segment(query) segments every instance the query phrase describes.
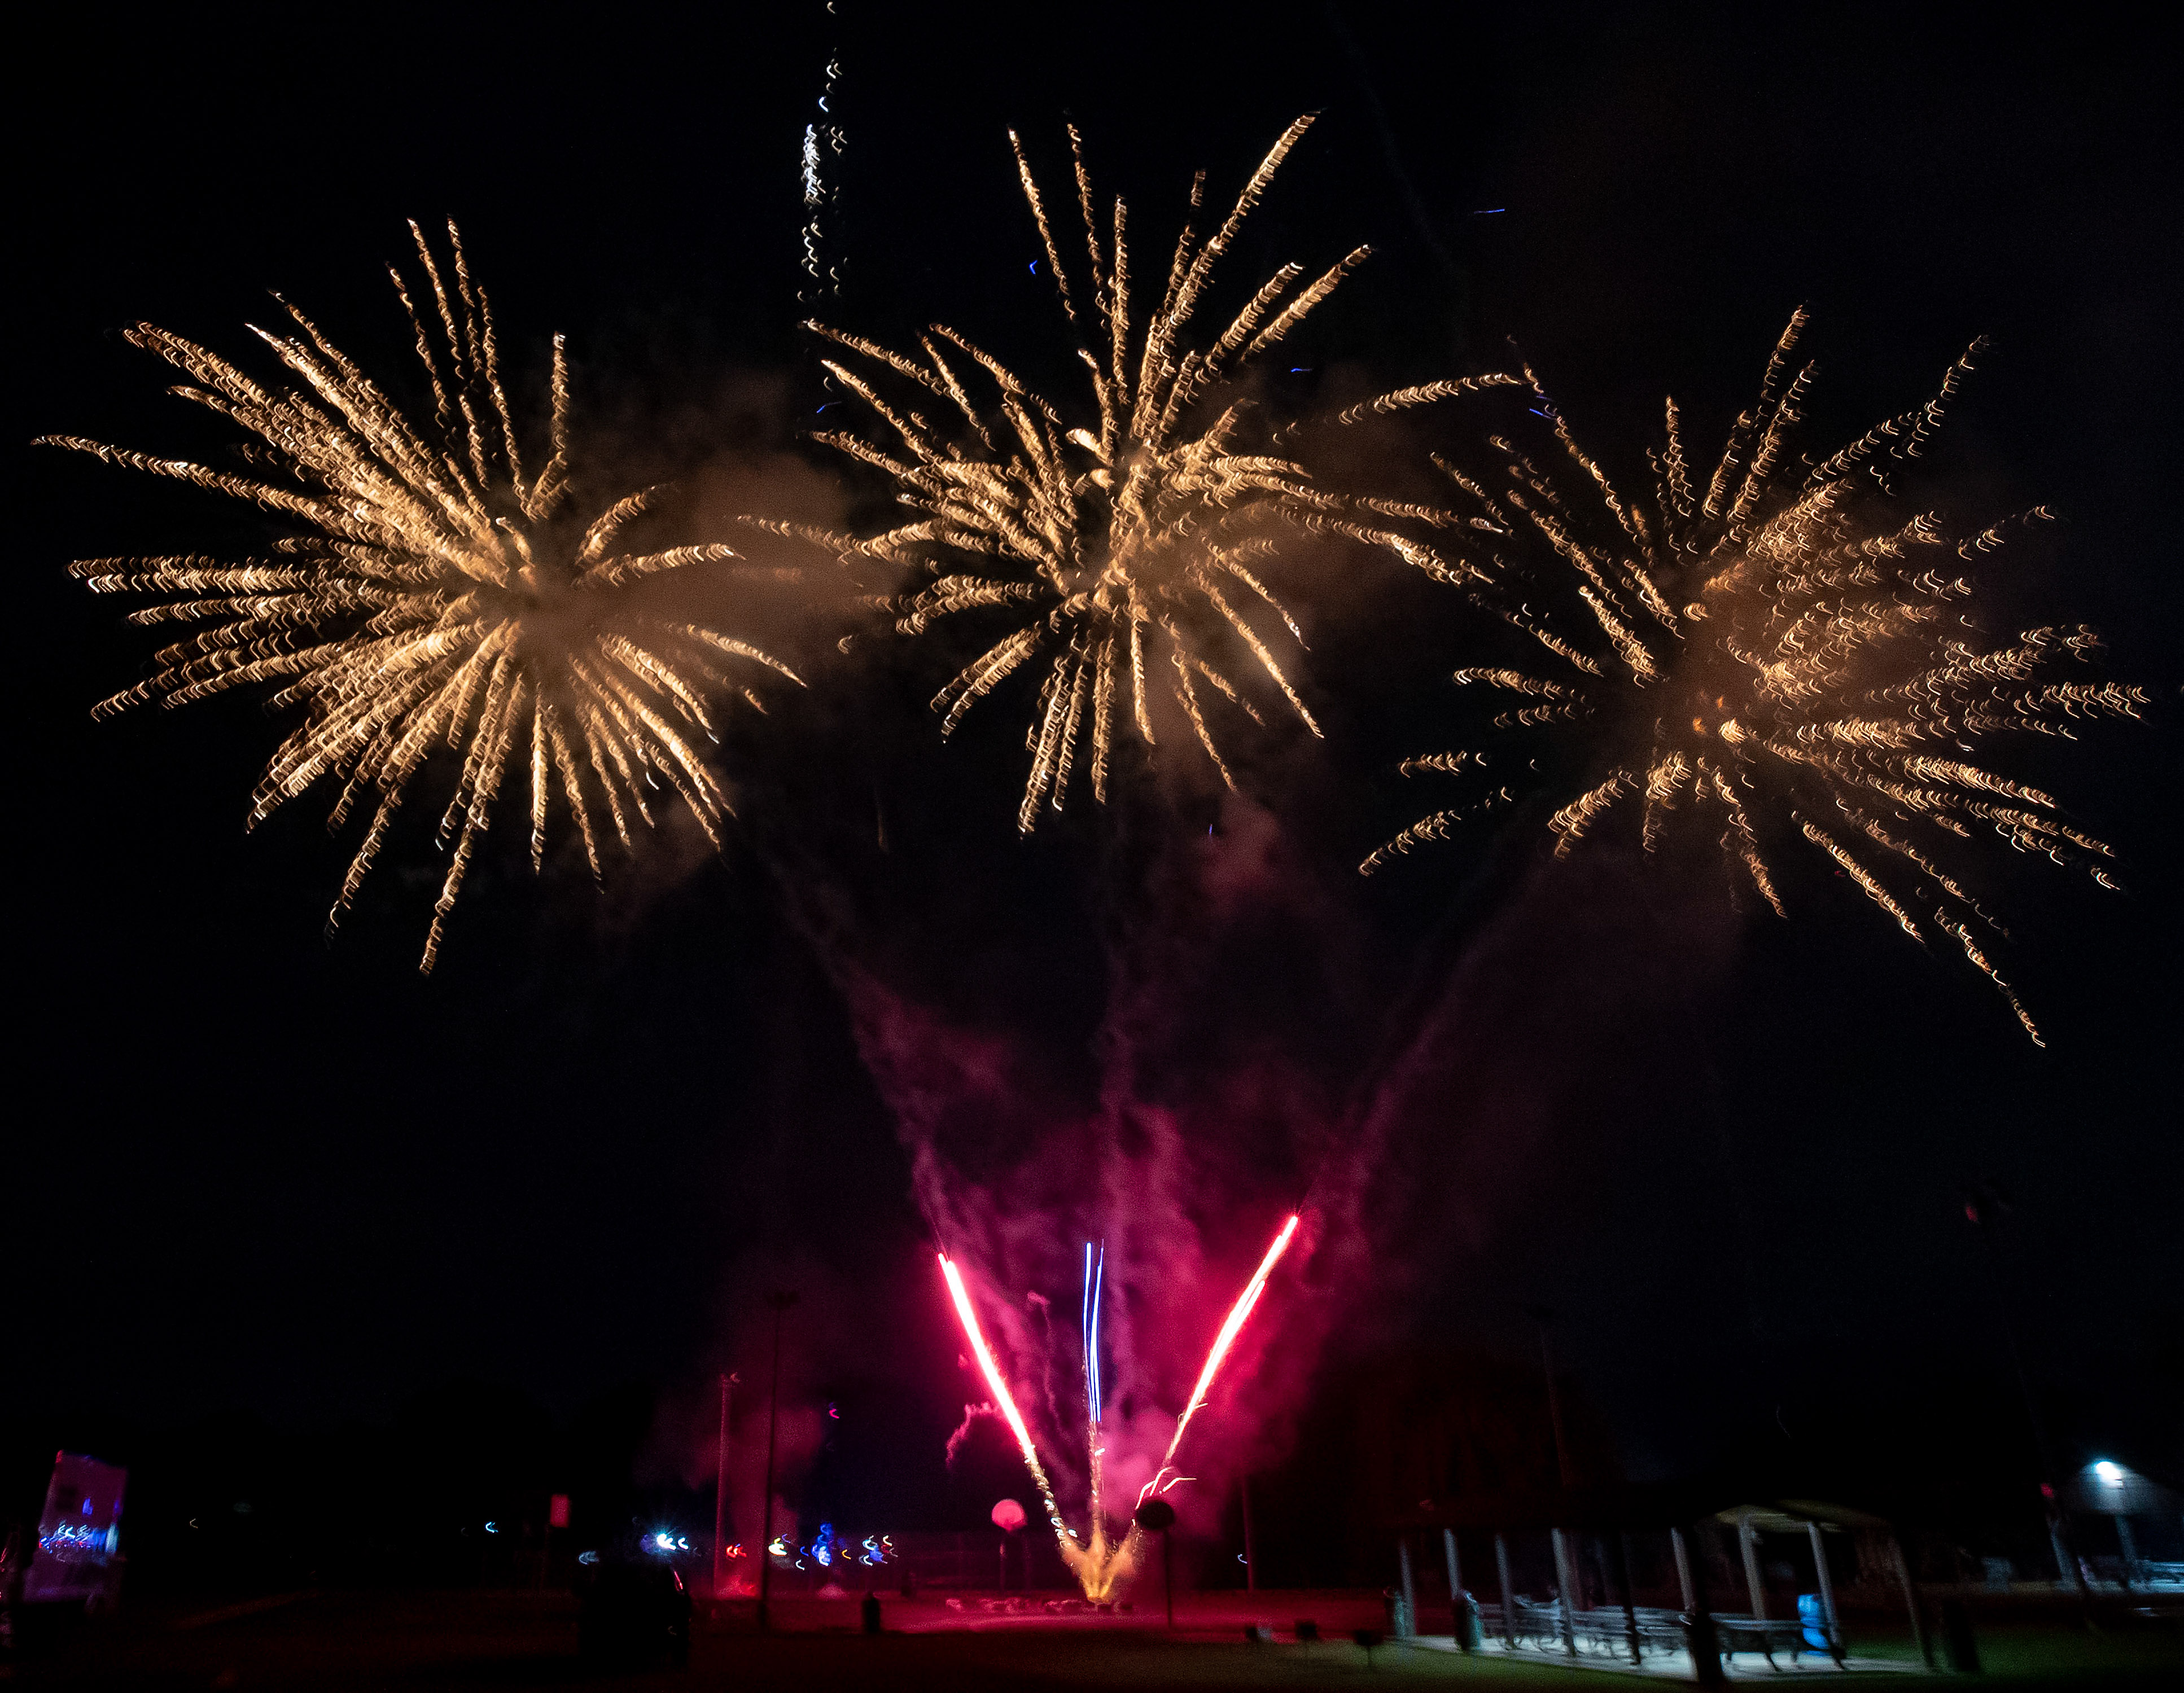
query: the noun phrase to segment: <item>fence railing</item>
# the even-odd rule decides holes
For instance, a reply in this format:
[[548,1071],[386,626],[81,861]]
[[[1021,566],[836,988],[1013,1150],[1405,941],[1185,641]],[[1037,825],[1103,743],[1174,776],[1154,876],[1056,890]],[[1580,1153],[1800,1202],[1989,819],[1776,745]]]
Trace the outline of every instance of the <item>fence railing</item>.
[[[1490,1640],[1511,1641],[1519,1650],[1628,1660],[1634,1620],[1642,1654],[1684,1651],[1688,1644],[1683,1614],[1662,1607],[1635,1607],[1628,1617],[1621,1607],[1572,1610],[1566,1621],[1562,1606],[1557,1601],[1535,1601],[1518,1596],[1506,1626],[1501,1604],[1480,1603],[1482,1633]],[[1717,1649],[1725,1658],[1748,1652],[1765,1657],[1771,1667],[1778,1657],[1794,1659],[1801,1654],[1828,1658],[1835,1655],[1807,1641],[1803,1623],[1795,1618],[1758,1618],[1745,1615],[1716,1612],[1712,1615]]]

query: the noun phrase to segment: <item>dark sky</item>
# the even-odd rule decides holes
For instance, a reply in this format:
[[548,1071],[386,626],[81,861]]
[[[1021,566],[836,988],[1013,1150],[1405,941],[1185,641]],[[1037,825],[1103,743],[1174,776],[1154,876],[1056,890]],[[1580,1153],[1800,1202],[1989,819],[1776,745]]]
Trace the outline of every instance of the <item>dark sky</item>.
[[[1979,1179],[2011,1194],[2009,1271],[2031,1362],[2074,1461],[2116,1440],[2176,1467],[2172,1401],[2184,1287],[2176,1236],[2176,157],[2164,53],[2124,12],[2076,8],[2029,23],[1991,8],[712,7],[453,19],[399,7],[273,17],[196,8],[126,29],[84,8],[47,19],[14,118],[14,338],[8,439],[58,431],[201,451],[205,426],[161,393],[159,369],[116,331],[143,317],[219,346],[264,318],[276,287],[346,343],[395,351],[380,266],[400,253],[402,218],[458,216],[513,345],[568,332],[588,400],[631,440],[697,461],[714,426],[787,440],[811,365],[795,333],[799,150],[832,34],[848,152],[843,319],[883,335],[941,316],[1034,343],[1048,323],[1023,262],[1034,255],[1003,131],[1017,125],[1051,159],[1067,116],[1080,124],[1105,181],[1164,231],[1190,170],[1232,185],[1300,111],[1324,114],[1265,206],[1239,268],[1381,251],[1303,344],[1392,383],[1488,366],[1513,336],[1596,440],[1635,441],[1673,388],[1702,433],[1746,399],[1773,336],[1800,302],[1817,311],[1825,386],[1812,410],[1816,443],[1921,398],[1975,334],[1995,347],[1947,439],[1948,493],[1996,514],[2045,501],[2064,519],[2059,543],[1997,576],[1996,603],[2025,617],[2093,621],[2112,638],[2114,673],[2156,687],[2151,721],[2078,749],[2059,779],[2123,854],[2130,893],[2098,896],[2030,866],[2002,866],[2014,976],[2037,1004],[2049,1049],[2034,1051],[1968,972],[1924,959],[1885,922],[1847,900],[1680,953],[1683,906],[1629,910],[1613,878],[1515,896],[1481,956],[1503,961],[1475,1040],[1481,1099],[1540,1081],[1529,1138],[1489,1148],[1460,1090],[1420,1180],[1451,1183],[1463,1227],[1420,1237],[1418,1334],[1486,1348],[1522,1345],[1523,1306],[1563,1312],[1563,1361],[1607,1408],[1627,1466],[1653,1473],[1702,1461],[1754,1421],[1904,1417],[1923,1441],[2000,1390],[1998,1341],[1960,1190]],[[748,849],[719,862],[667,841],[597,896],[587,883],[483,874],[429,981],[411,968],[430,899],[430,860],[388,866],[374,896],[330,945],[321,936],[343,855],[309,803],[247,838],[244,798],[276,727],[242,700],[93,726],[87,708],[136,676],[150,643],[64,577],[70,559],[248,543],[258,532],[217,503],[50,452],[15,447],[17,1110],[7,1133],[10,1318],[3,1384],[10,1414],[152,1422],[235,1406],[280,1421],[382,1413],[452,1375],[505,1381],[566,1412],[620,1382],[687,1383],[727,1357],[772,1254],[822,1264],[893,1337],[870,1367],[944,1404],[953,1382],[919,1379],[950,1344],[922,1295],[922,1234],[891,1130],[774,880]],[[983,937],[1064,972],[1084,963],[1068,844],[1018,846],[1009,827],[1016,762],[1006,732],[931,780],[964,807],[911,805],[922,861],[1003,888]],[[1388,969],[1414,963],[1472,860],[1349,891]],[[1384,766],[1416,740],[1431,681],[1332,657],[1356,743]],[[1326,799],[1299,827],[1351,861],[1401,821],[1381,782]],[[1064,985],[1025,1014],[1064,1045],[1095,991]],[[905,789],[928,781],[924,724],[877,739]],[[946,944],[911,884],[904,933]]]

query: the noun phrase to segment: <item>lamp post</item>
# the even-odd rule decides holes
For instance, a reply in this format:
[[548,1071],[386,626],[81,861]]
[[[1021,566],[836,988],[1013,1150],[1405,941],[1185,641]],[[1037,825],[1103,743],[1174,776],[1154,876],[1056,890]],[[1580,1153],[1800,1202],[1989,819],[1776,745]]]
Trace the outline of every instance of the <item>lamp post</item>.
[[774,1470],[777,1453],[777,1409],[783,1323],[787,1311],[798,1302],[799,1295],[792,1290],[777,1290],[767,1295],[767,1302],[775,1312],[772,1377],[769,1390],[767,1445],[764,1485],[763,1530],[760,1556],[757,1621],[761,1632],[770,1628],[769,1602],[773,1533]]
[[1173,1507],[1162,1500],[1155,1497],[1139,1506],[1134,1514],[1134,1523],[1142,1531],[1159,1534],[1162,1537],[1163,1580],[1167,1627],[1172,1632],[1174,1627],[1172,1560],[1170,1532],[1177,1518]]
[[2059,1579],[2075,1579],[2082,1601],[2086,1598],[2083,1573],[2065,1542],[2065,1521],[2054,1490],[2054,1467],[2045,1426],[2030,1384],[2013,1322],[2001,1258],[1993,1232],[1997,1219],[2013,1209],[2007,1198],[1993,1183],[1982,1182],[1965,1194],[1963,1211],[1975,1227],[1985,1250],[1991,1288],[2009,1357],[2031,1434],[2040,1469],[2039,1489]]
[[724,1583],[725,1512],[728,1440],[732,1387],[740,1378],[729,1372],[720,1375],[719,1415],[716,1448],[716,1487],[715,1529],[713,1542],[713,1590],[715,1599],[721,1597]]

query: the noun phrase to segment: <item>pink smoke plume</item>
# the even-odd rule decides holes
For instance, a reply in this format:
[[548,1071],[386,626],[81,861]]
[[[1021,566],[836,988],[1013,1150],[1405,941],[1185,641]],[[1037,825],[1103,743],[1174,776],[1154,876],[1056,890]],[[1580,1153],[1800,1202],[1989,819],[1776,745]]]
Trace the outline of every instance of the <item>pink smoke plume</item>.
[[[1218,1004],[1208,972],[1234,966],[1221,951],[1255,926],[1278,928],[1339,956],[1326,911],[1297,910],[1317,898],[1266,814],[1232,801],[1221,831],[1156,867],[1149,895],[1159,915],[1128,920],[1109,943],[1108,1005],[1095,1038],[1097,1097],[1073,1096],[1028,1041],[948,1014],[898,989],[876,968],[833,957],[860,1049],[910,1154],[914,1193],[935,1242],[971,1281],[1000,1370],[1068,1512],[1080,1510],[1088,1484],[1076,1300],[1085,1242],[1105,1243],[1103,1496],[1112,1514],[1156,1479],[1183,1417],[1199,1406],[1182,1473],[1199,1479],[1168,1495],[1189,1523],[1211,1526],[1237,1468],[1272,1458],[1285,1444],[1328,1328],[1356,1289],[1306,1273],[1323,1239],[1357,1228],[1351,1182],[1326,1179],[1343,1103],[1310,1053]],[[1252,1278],[1279,1230],[1288,1255],[1273,1292]],[[1314,1189],[1308,1215],[1284,1229],[1306,1189]],[[1210,1383],[1199,1378],[1215,1351],[1224,1358]]]

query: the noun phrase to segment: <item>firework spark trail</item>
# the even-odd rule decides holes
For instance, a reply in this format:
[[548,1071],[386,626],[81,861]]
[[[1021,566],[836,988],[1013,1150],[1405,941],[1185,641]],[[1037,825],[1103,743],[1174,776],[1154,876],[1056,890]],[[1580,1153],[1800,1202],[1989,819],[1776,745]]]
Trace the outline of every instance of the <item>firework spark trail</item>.
[[845,259],[838,227],[841,200],[839,188],[828,181],[830,168],[837,171],[846,148],[846,134],[833,108],[842,70],[838,49],[831,44],[816,104],[819,116],[805,126],[802,144],[801,174],[805,219],[801,237],[805,278],[800,297],[807,303],[839,297]]
[[984,1337],[961,1273],[944,1252],[938,1258],[961,1326],[994,1400],[1017,1441],[1023,1458],[1039,1490],[1050,1523],[1067,1554],[1075,1538],[1062,1520],[1055,1496],[1029,1431]]
[[567,806],[596,877],[604,826],[630,847],[630,817],[655,821],[647,791],[679,794],[717,848],[728,799],[700,749],[719,739],[708,694],[733,692],[760,705],[735,673],[751,665],[798,680],[785,665],[748,643],[632,601],[633,584],[738,555],[722,544],[629,554],[619,538],[660,490],[632,493],[586,518],[572,509],[566,354],[554,338],[548,451],[537,473],[526,476],[502,377],[491,308],[451,222],[446,265],[411,224],[431,299],[421,311],[398,269],[392,272],[434,401],[429,421],[407,414],[295,307],[281,302],[299,335],[253,329],[301,385],[270,390],[205,348],[145,323],[127,336],[190,379],[173,392],[241,425],[264,476],[236,474],[66,436],[45,441],[254,504],[303,529],[239,564],[184,555],[79,560],[71,570],[95,592],[181,595],[131,615],[131,622],[211,624],[158,653],[153,677],[101,703],[94,716],[148,703],[175,705],[266,682],[274,707],[301,706],[304,719],[275,753],[251,799],[250,827],[323,778],[341,784],[330,822],[337,827],[368,798],[376,802],[329,921],[348,910],[415,779],[440,748],[460,755],[454,792],[439,827],[449,860],[420,966],[426,972],[511,767],[528,774],[532,863],[542,868],[549,810]]
[[[1867,477],[1887,493],[1887,462],[1915,459],[1971,368],[1971,353],[1950,369],[1933,400],[1873,430],[1795,482],[1786,447],[1814,369],[1791,369],[1802,310],[1774,349],[1758,404],[1740,416],[1704,485],[1693,482],[1673,401],[1648,507],[1622,496],[1532,380],[1559,447],[1560,479],[1504,437],[1491,438],[1501,462],[1480,475],[1442,460],[1467,516],[1462,591],[1545,653],[1544,669],[1466,668],[1454,680],[1512,697],[1495,728],[1582,735],[1595,762],[1548,822],[1563,856],[1619,807],[1638,804],[1642,844],[1652,851],[1677,818],[1711,816],[1724,860],[1780,915],[1774,855],[1780,843],[1801,839],[1820,852],[1914,939],[1951,938],[2003,994],[2036,1043],[2036,1023],[1979,943],[1979,930],[2003,931],[1941,861],[1950,844],[1985,828],[2112,886],[2109,846],[2068,822],[2054,798],[1974,762],[1981,738],[2009,732],[2071,738],[2079,722],[2137,715],[2150,696],[2138,687],[2052,677],[2056,662],[2092,659],[2098,640],[2086,627],[2036,627],[1984,648],[1971,640],[1970,568],[2003,542],[2008,524],[1958,540],[1933,515],[1886,521],[1868,510]],[[1364,860],[1366,872],[1513,797],[1507,787],[1420,820]],[[1470,773],[1490,755],[1469,749],[1410,760],[1404,768]]]
[[[1155,700],[1171,699],[1224,782],[1235,785],[1210,716],[1215,696],[1257,723],[1266,720],[1245,687],[1269,684],[1290,712],[1316,736],[1319,726],[1275,649],[1284,635],[1302,650],[1300,623],[1261,574],[1285,536],[1329,535],[1381,549],[1451,581],[1456,570],[1434,547],[1388,526],[1398,516],[1439,524],[1444,513],[1352,495],[1327,486],[1296,459],[1242,444],[1250,402],[1201,406],[1253,359],[1280,343],[1368,254],[1360,247],[1310,283],[1295,263],[1279,270],[1210,342],[1190,333],[1218,262],[1311,120],[1301,118],[1279,138],[1212,237],[1183,228],[1152,309],[1134,295],[1124,203],[1098,212],[1078,133],[1070,131],[1085,270],[1065,263],[1037,181],[1013,132],[1020,178],[1066,321],[1078,334],[1095,404],[1077,427],[994,356],[952,329],[936,325],[911,357],[833,327],[809,326],[871,366],[872,381],[830,359],[827,370],[867,405],[887,430],[880,443],[838,431],[815,437],[889,476],[913,518],[868,539],[785,525],[779,529],[851,557],[880,559],[929,578],[900,603],[898,628],[914,636],[943,619],[979,610],[1008,610],[1013,627],[955,676],[932,701],[950,733],[968,710],[1020,669],[1042,669],[1018,823],[1028,833],[1045,805],[1059,810],[1080,765],[1103,802],[1118,737],[1156,745]],[[1328,420],[1337,427],[1519,379],[1496,375],[1424,384],[1379,396]],[[899,378],[914,385],[939,420],[886,399],[878,384]],[[966,382],[994,391],[983,404]]]
[[1087,1241],[1085,1250],[1085,1280],[1081,1322],[1084,1351],[1084,1376],[1089,1419],[1095,1426],[1101,1421],[1101,1392],[1099,1356],[1099,1319],[1104,1276],[1105,1244],[1095,1249],[1093,1242]]
[[1205,1405],[1214,1379],[1264,1291],[1268,1278],[1286,1250],[1301,1222],[1300,1216],[1293,1214],[1288,1218],[1267,1251],[1249,1284],[1230,1310],[1210,1351],[1157,1471],[1139,1494],[1139,1502],[1168,1490],[1178,1478],[1162,1482],[1177,1457],[1190,1421]]
[[1105,1245],[1086,1242],[1084,1296],[1082,1317],[1086,1409],[1087,1512],[1088,1530],[1082,1554],[1071,1565],[1089,1599],[1106,1599],[1128,1574],[1130,1566],[1108,1539],[1104,1498],[1106,1440],[1101,1426],[1103,1419],[1100,1359],[1100,1317],[1104,1284]]

